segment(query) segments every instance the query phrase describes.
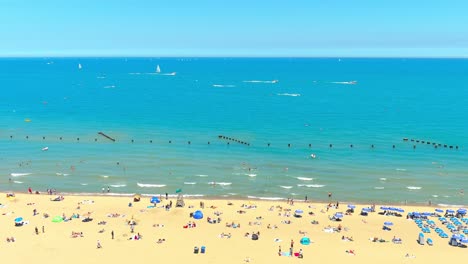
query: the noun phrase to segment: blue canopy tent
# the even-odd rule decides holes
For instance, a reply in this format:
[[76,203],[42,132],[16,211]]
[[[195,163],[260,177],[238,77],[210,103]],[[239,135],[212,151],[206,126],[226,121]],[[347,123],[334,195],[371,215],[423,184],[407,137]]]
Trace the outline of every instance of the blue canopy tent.
[[356,206],[352,204],[348,204],[347,207],[350,209],[354,209]]
[[306,237],[302,237],[300,241],[301,244],[304,245],[309,245],[311,243],[310,238]]
[[198,220],[203,218],[203,213],[199,210],[195,211],[193,214],[193,218]]

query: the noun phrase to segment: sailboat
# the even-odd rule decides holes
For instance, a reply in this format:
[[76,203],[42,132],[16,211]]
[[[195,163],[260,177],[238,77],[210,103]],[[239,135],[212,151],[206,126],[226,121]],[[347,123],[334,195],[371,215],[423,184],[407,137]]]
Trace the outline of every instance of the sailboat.
[[78,67],[78,69],[81,70],[82,68],[82,66],[79,62]]
[[174,76],[176,75],[176,72],[167,73],[163,73],[162,74],[161,69],[159,65],[157,65],[155,72],[155,74],[163,75]]
[[156,73],[159,73],[157,74],[161,73],[161,70],[159,65],[157,65],[156,69]]

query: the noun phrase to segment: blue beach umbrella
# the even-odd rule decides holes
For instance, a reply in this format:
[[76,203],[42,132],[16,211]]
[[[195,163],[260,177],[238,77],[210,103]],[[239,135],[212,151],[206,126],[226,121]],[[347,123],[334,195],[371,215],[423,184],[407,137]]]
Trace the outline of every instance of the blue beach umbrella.
[[436,212],[442,213],[445,211],[442,209],[436,208],[438,209],[435,209]]
[[405,210],[401,208],[397,208],[397,210],[396,211],[401,213],[405,212]]
[[372,210],[369,208],[363,208],[362,211],[365,212],[369,212]]
[[150,203],[155,204],[156,203],[160,203],[160,201],[158,197],[154,196],[153,196],[150,201]]
[[303,210],[301,209],[297,209],[296,211],[295,209],[295,214],[300,215],[298,214],[303,214]]
[[383,210],[389,210],[389,207],[383,206],[381,206],[380,209]]
[[463,208],[461,208],[457,210],[457,214],[458,213],[463,215],[467,213],[467,209]]
[[335,218],[342,218],[343,216],[343,214],[341,213],[337,213],[333,216],[335,216]]
[[468,243],[468,238],[463,238],[459,241],[462,243]]
[[447,209],[446,212],[446,213],[450,213],[451,214],[455,213],[455,211],[451,209]]
[[354,209],[356,206],[352,204],[348,204],[348,206],[347,207],[351,209]]
[[14,221],[16,222],[14,223],[19,223],[23,221],[23,217],[17,217]]
[[393,224],[393,222],[386,221],[385,223],[384,221],[384,225],[387,226],[392,226]]
[[389,210],[394,211],[396,211],[398,209],[394,207],[389,207]]
[[420,215],[426,216],[430,216],[433,214],[429,212],[424,212]]

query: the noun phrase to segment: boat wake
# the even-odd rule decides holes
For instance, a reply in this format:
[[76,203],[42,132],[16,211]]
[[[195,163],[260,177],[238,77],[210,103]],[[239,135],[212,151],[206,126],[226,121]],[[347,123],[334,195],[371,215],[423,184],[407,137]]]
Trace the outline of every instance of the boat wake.
[[167,186],[164,184],[149,184],[137,183],[138,186],[144,188],[159,188]]
[[339,82],[331,82],[329,83],[336,84],[350,85],[354,85],[357,84],[357,81],[343,81]]
[[263,83],[274,84],[280,82],[277,80],[246,80],[242,82],[247,83]]
[[292,93],[279,93],[276,95],[281,96],[286,96],[297,97],[301,96],[301,94],[295,93],[290,94]]
[[228,85],[216,84],[211,85],[214,87],[221,88],[232,88],[237,86],[234,85]]
[[31,173],[11,173],[10,176],[13,177],[27,176],[33,174]]

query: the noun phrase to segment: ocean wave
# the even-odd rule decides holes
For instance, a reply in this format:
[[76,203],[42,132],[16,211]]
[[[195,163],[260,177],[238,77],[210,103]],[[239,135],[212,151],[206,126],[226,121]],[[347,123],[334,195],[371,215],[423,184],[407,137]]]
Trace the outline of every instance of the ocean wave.
[[311,181],[315,178],[301,177],[296,177],[296,179],[303,181]]
[[232,88],[237,86],[234,85],[228,85],[216,84],[211,85],[214,87],[221,88]]
[[388,179],[386,178],[381,178],[378,180],[382,181],[386,181]]
[[407,189],[414,190],[419,190],[423,187],[412,186],[408,186]]
[[19,181],[13,181],[13,183],[20,184],[24,183],[23,182]]
[[111,176],[107,175],[99,175],[100,177],[105,178],[109,178]]
[[321,188],[326,186],[327,185],[313,184],[299,184],[296,186],[301,187],[316,188]]
[[57,172],[56,175],[59,176],[68,176],[71,174]]
[[140,187],[147,188],[159,188],[167,186],[164,184],[148,184],[138,183],[136,184]]
[[10,176],[13,177],[27,176],[33,174],[31,173],[10,173]]
[[292,186],[284,186],[280,185],[282,186],[278,186],[285,189],[290,189],[294,187]]
[[352,85],[353,85],[357,84],[357,81],[334,81],[336,82],[331,82],[329,83],[337,84]]
[[280,82],[277,80],[246,80],[242,82],[247,83],[267,83],[272,84]]
[[233,196],[238,194],[236,193],[228,193],[228,194]]
[[128,73],[131,75],[139,75],[143,73],[138,72],[134,72],[136,73]]
[[184,184],[189,185],[194,185],[197,183],[195,182],[184,182]]
[[279,93],[276,95],[281,96],[286,96],[297,97],[301,96],[301,94],[295,93]]
[[89,185],[87,184],[89,183],[80,183],[80,185],[85,186]]
[[284,198],[278,197],[264,197],[250,196],[246,196],[250,199],[268,200],[274,201],[283,200],[284,200]]
[[407,171],[407,169],[400,168],[396,168],[396,171]]
[[208,175],[202,174],[198,174],[194,176],[203,177],[208,177]]
[[109,89],[116,88],[116,86],[114,85],[109,85],[102,87],[105,89]]
[[436,198],[440,196],[437,195],[432,195],[432,197]]
[[215,182],[211,181],[213,182],[208,182],[208,184],[212,185],[216,185],[227,186],[233,184],[230,182]]
[[251,177],[255,177],[258,175],[256,174],[246,174],[247,176]]
[[128,185],[124,184],[111,184],[110,187],[117,188],[125,187]]
[[374,189],[379,190],[381,190],[385,188],[383,187],[374,187]]

